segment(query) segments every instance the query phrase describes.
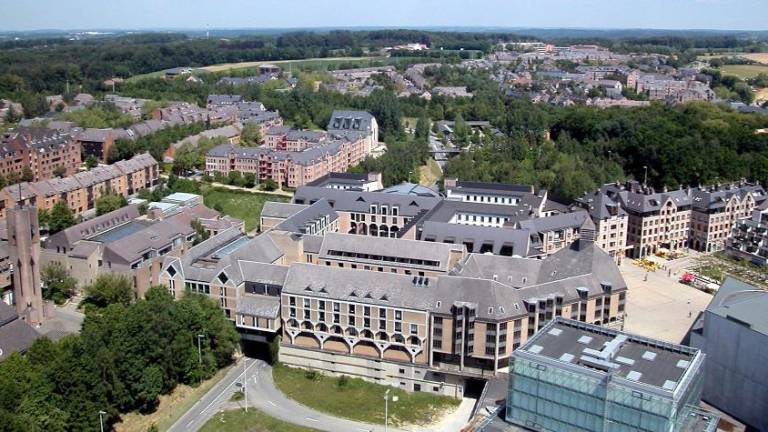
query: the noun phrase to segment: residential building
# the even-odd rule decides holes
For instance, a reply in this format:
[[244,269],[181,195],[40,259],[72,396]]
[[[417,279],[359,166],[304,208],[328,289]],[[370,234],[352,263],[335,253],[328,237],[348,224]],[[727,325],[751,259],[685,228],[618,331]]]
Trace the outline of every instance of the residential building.
[[586,210],[594,223],[596,234],[596,244],[611,255],[620,265],[627,249],[628,223],[628,215],[622,206],[618,196],[613,189],[604,190],[600,189],[575,199],[574,207]]
[[507,421],[534,431],[684,431],[714,432],[717,428],[717,417],[703,412],[699,407],[704,379],[704,354],[697,349],[668,343],[564,318],[558,317],[553,319],[513,354],[510,363],[509,389],[505,414]]
[[693,325],[689,334],[689,344],[707,355],[707,363],[704,373],[703,400],[756,430],[768,430],[768,376],[765,372],[766,351],[768,346],[768,323],[765,312],[768,307],[768,292],[761,288],[727,277],[705,310]]
[[[630,257],[637,258],[654,254],[661,251],[678,251],[688,248],[709,252],[724,249],[726,240],[736,220],[749,216],[753,208],[766,200],[766,194],[762,186],[743,181],[727,185],[703,186],[693,188],[689,187],[670,191],[665,188],[660,192],[656,192],[653,188],[634,181],[629,181],[624,184],[617,183],[605,185],[591,197],[581,197],[577,201],[582,207],[590,207],[598,195],[604,195],[598,199],[605,202],[612,201],[620,206],[627,214],[627,233],[626,248]],[[621,230],[621,222],[616,226]]]
[[0,218],[5,217],[6,211],[18,205],[34,205],[41,210],[50,210],[59,201],[65,201],[71,210],[78,216],[95,208],[95,202],[101,195],[110,192],[128,197],[143,189],[155,187],[159,178],[158,164],[149,153],[144,153],[108,166],[98,166],[90,170],[62,178],[55,178],[31,183],[23,182],[3,188],[0,192]]
[[362,135],[365,145],[363,152],[367,155],[376,147],[379,141],[379,126],[374,116],[367,112],[363,111],[341,110],[334,110],[332,114],[326,129],[329,133],[342,134],[349,133],[355,135]]
[[768,264],[768,199],[759,206],[753,209],[751,218],[738,219],[734,225],[726,244],[726,252],[730,255],[739,258],[748,260],[755,264],[762,265]]
[[21,176],[25,167],[30,169],[34,181],[45,180],[53,177],[61,172],[66,176],[74,174],[81,165],[80,145],[70,133],[39,127],[30,127],[28,128],[18,128],[5,132],[0,139],[0,174],[7,178],[11,176]]

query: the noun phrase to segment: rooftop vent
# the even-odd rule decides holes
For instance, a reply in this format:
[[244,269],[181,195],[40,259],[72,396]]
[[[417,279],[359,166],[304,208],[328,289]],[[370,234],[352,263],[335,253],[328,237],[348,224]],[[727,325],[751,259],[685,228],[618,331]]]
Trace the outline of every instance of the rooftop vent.
[[539,345],[534,345],[527,351],[529,351],[535,354],[539,354],[543,349],[543,347]]
[[664,384],[662,386],[664,389],[672,391],[676,388],[677,384],[677,381],[665,380]]
[[569,353],[565,353],[561,355],[559,359],[562,361],[567,362],[571,362],[574,358],[575,357],[571,354]]
[[627,377],[626,378],[633,381],[639,382],[643,374],[637,371],[630,371],[627,375]]
[[635,361],[632,359],[627,358],[622,356],[619,356],[615,358],[615,361],[622,364],[629,365],[629,366],[634,365]]
[[684,360],[679,360],[676,365],[676,367],[683,369],[688,369],[686,368],[690,365],[690,361]]
[[559,336],[562,332],[562,330],[557,328],[552,328],[549,332],[548,330],[548,334],[554,336]]
[[587,345],[588,344],[593,340],[593,338],[585,335],[586,336],[581,336],[577,341],[578,343]]
[[643,359],[650,361],[654,361],[657,355],[656,353],[649,351],[645,351],[642,356]]

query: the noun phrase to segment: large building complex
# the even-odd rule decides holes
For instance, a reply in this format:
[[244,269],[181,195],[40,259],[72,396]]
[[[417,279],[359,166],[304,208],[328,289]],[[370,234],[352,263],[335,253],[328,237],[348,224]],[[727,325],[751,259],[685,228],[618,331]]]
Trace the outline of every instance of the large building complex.
[[512,355],[506,413],[507,421],[535,431],[652,431],[665,432],[688,431],[715,432],[718,418],[704,413],[698,409],[704,378],[704,354],[696,349],[650,339],[563,318],[554,318]]
[[206,156],[206,172],[227,174],[232,171],[255,174],[259,181],[274,180],[279,186],[298,187],[322,178],[332,172],[344,172],[350,167],[356,165],[369,155],[378,141],[378,128],[375,118],[368,113],[357,111],[334,111],[326,131],[311,131],[291,129],[283,126],[273,126],[265,130],[263,137],[264,144],[259,147],[245,147],[233,145],[222,145],[210,150]]
[[[528,253],[495,255],[474,252],[464,241],[432,242],[416,239],[420,220],[444,201],[439,198],[314,186],[298,189],[293,204],[268,205],[266,231],[253,239],[230,229],[188,250],[182,257],[166,256],[159,277],[176,297],[187,290],[215,297],[247,340],[266,341],[281,336],[280,360],[288,364],[357,376],[414,390],[461,396],[469,380],[491,376],[507,366],[512,352],[555,316],[563,316],[594,324],[619,326],[623,319],[627,288],[611,256],[594,244],[595,228],[589,217],[580,218],[579,234],[543,259],[527,257]],[[519,196],[525,213],[538,212],[542,197],[531,189],[507,191],[495,187],[494,194],[506,197]],[[521,229],[453,223],[454,226],[499,231],[529,231]],[[516,208],[511,202],[497,206],[512,212]],[[460,200],[444,202],[471,205]]]
[[657,192],[652,188],[632,180],[624,184],[618,183],[605,185],[595,192],[577,199],[578,204],[590,210],[596,220],[606,220],[608,225],[622,224],[621,216],[624,211],[627,215],[626,247],[629,255],[635,258],[649,256],[662,250],[677,251],[687,248],[708,252],[723,250],[735,222],[739,219],[750,216],[754,208],[766,200],[766,192],[762,186],[743,181],[725,185],[702,186]]

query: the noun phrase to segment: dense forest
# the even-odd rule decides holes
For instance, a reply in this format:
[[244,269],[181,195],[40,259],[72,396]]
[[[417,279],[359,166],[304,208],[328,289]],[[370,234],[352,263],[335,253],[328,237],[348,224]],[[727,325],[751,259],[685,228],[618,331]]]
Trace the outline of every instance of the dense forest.
[[[106,274],[95,281],[86,300],[86,318],[80,334],[68,336],[56,342],[44,338],[35,342],[25,355],[14,354],[0,364],[0,431],[100,431],[99,411],[106,412],[105,427],[117,420],[120,414],[131,411],[150,412],[156,408],[159,394],[167,394],[179,384],[196,384],[231,362],[238,338],[233,326],[224,316],[215,301],[203,296],[190,294],[175,302],[165,287],[150,288],[143,300],[132,302],[129,279]],[[198,334],[206,335],[201,340],[201,355],[198,356]]]

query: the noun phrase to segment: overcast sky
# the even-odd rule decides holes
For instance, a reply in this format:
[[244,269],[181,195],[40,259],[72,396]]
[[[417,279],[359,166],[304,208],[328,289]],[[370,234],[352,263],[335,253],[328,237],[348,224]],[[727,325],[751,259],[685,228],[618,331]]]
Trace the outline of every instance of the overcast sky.
[[313,0],[0,0],[0,14],[3,18],[2,30],[119,28],[124,29],[169,28],[274,28],[296,27],[407,26],[481,26],[524,27],[616,28],[711,29],[768,30],[768,0]]

